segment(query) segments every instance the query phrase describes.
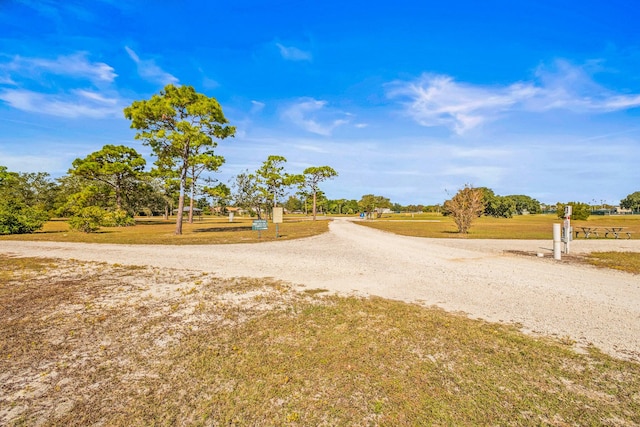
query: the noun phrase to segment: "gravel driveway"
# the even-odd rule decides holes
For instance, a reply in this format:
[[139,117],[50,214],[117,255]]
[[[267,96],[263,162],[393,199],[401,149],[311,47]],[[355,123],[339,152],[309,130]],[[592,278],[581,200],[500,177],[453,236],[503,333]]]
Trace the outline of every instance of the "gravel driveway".
[[[147,265],[212,272],[221,277],[272,277],[312,288],[322,288],[346,294],[368,295],[438,306],[450,311],[464,312],[470,317],[494,321],[520,324],[525,332],[571,338],[581,345],[592,344],[615,356],[640,361],[640,276],[577,264],[554,261],[551,253],[552,241],[431,239],[400,236],[356,225],[345,219],[338,219],[331,222],[329,233],[299,240],[252,244],[168,246],[127,245],[5,241],[0,242],[0,252],[24,256],[54,257],[132,265]],[[619,250],[640,252],[640,240],[601,240],[574,240],[571,253],[589,252],[595,250]],[[545,253],[543,258],[512,255],[507,250]]]

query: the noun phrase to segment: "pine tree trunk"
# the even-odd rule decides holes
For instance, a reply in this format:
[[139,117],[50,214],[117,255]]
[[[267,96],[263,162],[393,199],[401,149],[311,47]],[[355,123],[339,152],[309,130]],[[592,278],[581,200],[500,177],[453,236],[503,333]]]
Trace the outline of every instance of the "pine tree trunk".
[[194,195],[195,191],[193,181],[192,182],[190,190],[191,195],[190,198],[190,209],[189,213],[188,222],[193,225],[193,221],[194,201]]
[[315,222],[316,218],[317,200],[316,195],[317,194],[314,190],[313,197],[313,219]]
[[184,204],[185,193],[186,175],[186,170],[183,170],[181,179],[180,184],[180,191],[178,209],[176,222],[176,226],[175,235],[182,235],[182,227]]

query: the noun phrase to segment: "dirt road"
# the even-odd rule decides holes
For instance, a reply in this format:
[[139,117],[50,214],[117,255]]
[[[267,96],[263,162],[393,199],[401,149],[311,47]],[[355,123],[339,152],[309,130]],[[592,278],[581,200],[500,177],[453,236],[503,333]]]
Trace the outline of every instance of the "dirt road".
[[[301,240],[252,244],[177,246],[113,245],[4,241],[0,242],[0,252],[24,256],[39,256],[206,271],[222,277],[271,277],[313,288],[323,288],[341,293],[376,296],[438,306],[448,310],[465,312],[472,318],[521,324],[524,331],[570,338],[581,344],[591,343],[608,353],[640,361],[640,276],[551,260],[551,241],[428,239],[399,236],[356,225],[344,219],[331,222],[329,233]],[[572,244],[572,252],[588,252],[594,250],[624,250],[640,252],[640,240],[579,240]],[[545,253],[545,258],[517,256],[504,251],[515,250]]]

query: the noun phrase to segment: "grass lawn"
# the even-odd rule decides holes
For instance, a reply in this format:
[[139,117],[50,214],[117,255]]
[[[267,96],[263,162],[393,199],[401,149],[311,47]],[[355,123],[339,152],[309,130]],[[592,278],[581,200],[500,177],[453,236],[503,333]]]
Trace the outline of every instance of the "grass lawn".
[[640,364],[611,358],[590,347],[578,353],[569,339],[534,338],[520,333],[516,327],[487,323],[427,307],[376,298],[336,297],[317,289],[298,292],[279,282],[247,279],[223,280],[201,273],[44,259],[3,257],[0,261],[0,425],[107,425],[111,426],[314,425],[640,425]]
[[[356,222],[359,224],[403,235],[438,238],[502,239],[553,239],[553,224],[563,222],[554,214],[516,216],[512,218],[496,218],[483,216],[474,221],[468,234],[459,234],[452,218],[434,214],[391,214],[379,219]],[[575,231],[581,226],[599,227],[601,229],[611,226],[622,226],[632,233],[634,239],[640,238],[640,215],[623,215],[619,216],[590,216],[586,221],[570,221]],[[599,234],[604,238],[604,232]]]
[[[215,217],[203,216],[201,220],[195,219],[193,224],[183,223],[183,235],[175,235],[175,218],[164,220],[158,217],[154,218],[137,218],[135,227],[104,227],[95,233],[86,233],[70,231],[68,223],[65,219],[55,219],[46,223],[42,230],[31,234],[0,236],[0,240],[5,239],[40,241],[56,241],[98,243],[135,244],[162,244],[175,245],[198,244],[249,243],[272,241],[276,240],[276,226],[269,221],[268,229],[260,232],[252,230],[252,218],[236,217],[231,224],[227,217]],[[298,217],[285,218],[284,224],[279,224],[278,240],[286,240],[307,237],[328,231],[328,221],[320,219],[316,221],[312,221]]]

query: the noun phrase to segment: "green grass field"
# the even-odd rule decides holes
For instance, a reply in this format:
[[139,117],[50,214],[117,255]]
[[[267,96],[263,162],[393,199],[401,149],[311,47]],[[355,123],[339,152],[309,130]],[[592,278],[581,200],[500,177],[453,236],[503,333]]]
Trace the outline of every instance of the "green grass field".
[[578,352],[570,339],[537,338],[520,333],[516,327],[489,323],[427,307],[376,298],[337,297],[320,290],[296,291],[278,281],[242,279],[222,280],[202,273],[68,261],[1,256],[0,261],[0,370],[3,382],[0,398],[0,424],[11,426],[105,425],[122,426],[370,425],[393,426],[440,425],[609,425],[640,426],[640,364],[612,358],[591,347]]

